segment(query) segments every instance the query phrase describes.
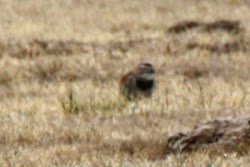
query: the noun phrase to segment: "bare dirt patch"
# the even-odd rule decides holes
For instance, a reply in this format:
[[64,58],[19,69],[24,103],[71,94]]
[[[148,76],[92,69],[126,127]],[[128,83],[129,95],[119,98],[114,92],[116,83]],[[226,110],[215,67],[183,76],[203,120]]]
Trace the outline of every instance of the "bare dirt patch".
[[[46,40],[35,39],[27,42],[24,42],[12,40],[6,43],[3,42],[0,44],[1,46],[9,56],[18,58],[31,57],[36,57],[42,55],[60,55],[64,54],[67,55],[71,55],[75,53],[82,53],[87,52],[90,46],[89,45],[82,42],[72,40],[66,41]],[[3,51],[2,54],[4,53]]]
[[207,50],[211,52],[218,53],[225,53],[236,52],[243,51],[241,52],[246,52],[248,48],[247,47],[247,46],[238,41],[232,41],[223,43],[218,42],[214,44],[201,44],[194,42],[188,43],[187,45],[187,49],[190,50],[198,48],[199,49],[204,50],[202,49]]
[[179,33],[184,32],[190,30],[197,29],[206,32],[218,31],[219,30],[224,31],[230,33],[239,33],[243,31],[243,29],[240,25],[240,21],[230,20],[215,20],[217,21],[206,23],[207,22],[195,21],[184,21],[176,24],[169,28],[168,27],[168,32],[173,33]]

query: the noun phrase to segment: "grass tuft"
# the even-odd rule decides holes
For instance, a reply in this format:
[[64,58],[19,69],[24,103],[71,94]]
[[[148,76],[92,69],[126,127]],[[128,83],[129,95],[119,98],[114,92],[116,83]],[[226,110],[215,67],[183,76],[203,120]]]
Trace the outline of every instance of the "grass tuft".
[[78,102],[77,102],[74,92],[73,94],[73,90],[71,87],[67,93],[66,98],[67,99],[63,99],[61,102],[62,107],[65,114],[78,114],[82,109]]

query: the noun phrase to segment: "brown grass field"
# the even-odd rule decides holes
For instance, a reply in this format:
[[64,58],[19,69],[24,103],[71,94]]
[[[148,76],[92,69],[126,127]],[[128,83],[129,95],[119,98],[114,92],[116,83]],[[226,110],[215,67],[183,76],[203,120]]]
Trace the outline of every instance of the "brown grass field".
[[[205,147],[189,153],[166,154],[166,144],[168,136],[178,132],[188,132],[196,125],[213,119],[246,117],[250,115],[250,4],[243,0],[97,0],[0,0],[0,141],[0,166],[16,167],[55,166],[94,167],[105,166],[110,167],[131,166],[152,167],[160,166],[179,167],[245,167],[250,166],[249,143],[242,147],[238,147],[228,152],[220,147]],[[119,80],[122,75],[135,67],[142,62],[151,62],[157,70],[157,87],[152,99],[144,99],[132,102],[126,101],[119,93]],[[181,22],[191,21],[205,25],[210,25],[219,20],[237,21],[232,25],[203,27],[184,27],[180,33],[169,28]]]

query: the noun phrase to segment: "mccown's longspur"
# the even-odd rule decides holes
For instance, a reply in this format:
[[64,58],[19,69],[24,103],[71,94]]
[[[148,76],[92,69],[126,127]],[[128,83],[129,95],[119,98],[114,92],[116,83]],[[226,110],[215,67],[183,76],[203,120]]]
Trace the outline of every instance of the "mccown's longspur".
[[140,64],[135,70],[131,71],[123,76],[122,77],[120,81],[120,90],[121,94],[125,96],[127,99],[131,100],[138,97],[151,97],[155,87],[155,71],[153,67],[150,63],[142,63],[144,64]]

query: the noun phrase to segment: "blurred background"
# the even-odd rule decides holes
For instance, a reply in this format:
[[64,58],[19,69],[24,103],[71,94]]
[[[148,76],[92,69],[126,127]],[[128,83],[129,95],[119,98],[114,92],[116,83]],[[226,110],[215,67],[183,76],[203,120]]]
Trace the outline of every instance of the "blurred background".
[[[211,152],[205,150],[181,157],[173,155],[165,157],[166,137],[171,133],[189,130],[200,122],[218,118],[246,116],[250,114],[250,34],[250,3],[246,0],[99,0],[1,0],[0,5],[0,146],[0,166],[146,166],[160,166],[164,165],[177,166],[205,166],[211,164],[215,166],[248,166],[249,159],[247,155],[237,157],[232,154],[215,158],[211,157]],[[133,69],[141,62],[151,62],[157,70],[157,88],[152,98],[134,102],[129,102],[119,95],[119,80],[122,75]]]

